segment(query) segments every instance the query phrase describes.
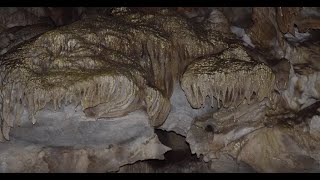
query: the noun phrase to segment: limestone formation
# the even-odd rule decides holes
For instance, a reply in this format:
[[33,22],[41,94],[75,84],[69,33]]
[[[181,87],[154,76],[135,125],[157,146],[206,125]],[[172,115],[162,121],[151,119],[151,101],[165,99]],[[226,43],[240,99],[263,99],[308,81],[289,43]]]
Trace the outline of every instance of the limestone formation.
[[0,18],[0,172],[317,172],[320,168],[319,144],[320,88],[319,39],[316,38],[320,14],[317,8],[271,7],[249,8],[155,8],[147,7],[93,8],[51,8],[5,8],[0,14],[10,14]]
[[211,117],[212,115],[217,109],[216,101],[213,102],[215,102],[213,107],[211,107],[211,100],[208,98],[206,98],[205,106],[203,108],[197,109],[192,108],[192,107],[189,103],[180,85],[181,84],[176,84],[174,89],[173,94],[170,99],[171,103],[171,109],[166,121],[158,128],[169,132],[172,131],[186,137],[187,134],[193,122],[197,120],[206,119],[207,117]]
[[82,111],[80,106],[69,105],[55,111],[53,107],[46,107],[37,113],[36,118],[40,120],[37,124],[33,125],[28,119],[26,111],[23,113],[20,127],[16,127],[12,129],[12,133],[11,140],[0,144],[0,172],[76,172],[99,172],[101,173],[118,171],[120,167],[126,164],[130,164],[147,159],[164,159],[163,154],[171,149],[160,143],[152,127],[150,127],[148,120],[148,115],[143,111],[136,111],[123,117],[113,118],[103,118],[97,121],[93,118],[88,118]]
[[61,102],[81,104],[87,116],[102,117],[114,117],[123,115],[136,109],[144,103],[150,118],[151,125],[156,126],[161,125],[168,115],[170,108],[169,99],[172,93],[172,86],[185,66],[194,58],[207,54],[218,52],[228,46],[210,31],[205,31],[188,24],[186,19],[167,10],[162,10],[153,14],[144,14],[140,12],[122,8],[113,10],[113,16],[105,16],[91,17],[48,32],[33,40],[29,41],[2,57],[1,62],[2,102],[2,132],[5,138],[9,140],[9,129],[14,125],[13,120],[15,116],[19,117],[24,107],[28,109],[30,120],[35,123],[34,115],[48,103],[52,103],[57,108],[61,107]]
[[52,25],[45,23],[41,23],[43,24],[37,24],[33,25],[16,27],[10,28],[1,32],[0,35],[0,40],[1,38],[0,45],[0,55],[4,54],[11,49],[20,44],[43,33],[52,29],[54,29]]
[[225,107],[236,107],[245,100],[249,103],[254,100],[261,101],[265,98],[269,98],[273,90],[275,77],[270,68],[264,64],[252,61],[249,62],[237,59],[229,55],[233,53],[224,53],[219,57],[211,56],[204,58],[198,60],[189,65],[181,80],[182,87],[185,92],[188,99],[193,108],[201,108],[207,96],[217,99],[219,108],[221,103]]

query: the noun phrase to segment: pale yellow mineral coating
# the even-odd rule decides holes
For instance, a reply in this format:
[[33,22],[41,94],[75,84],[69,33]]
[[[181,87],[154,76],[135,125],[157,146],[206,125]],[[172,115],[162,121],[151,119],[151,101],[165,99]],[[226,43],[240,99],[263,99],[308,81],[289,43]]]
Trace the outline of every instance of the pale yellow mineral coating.
[[248,55],[245,49],[242,45],[238,44],[234,44],[227,50],[223,51],[221,55],[219,55],[219,58],[222,59],[231,59],[229,60],[235,59],[249,62],[252,61],[251,57]]
[[23,44],[1,57],[0,62],[0,105],[1,127],[0,140],[9,139],[9,130],[19,121],[24,109],[28,110],[30,120],[34,123],[36,122],[35,114],[51,102],[55,108],[59,108],[63,103],[81,104],[85,113],[96,118],[120,116],[145,105],[152,125],[157,126],[163,123],[171,109],[169,99],[171,95],[174,82],[180,75],[186,66],[195,58],[208,54],[217,53],[227,48],[228,44],[223,41],[224,38],[215,32],[209,32],[193,26],[185,18],[167,10],[148,13],[129,11],[120,8],[110,17],[91,17],[48,32]]
[[[135,41],[147,41],[143,43],[149,53],[149,63],[154,72],[155,84],[158,88],[164,91],[166,95],[171,95],[172,91],[172,85],[176,79],[182,72],[186,66],[195,58],[208,54],[212,54],[220,52],[228,47],[228,45],[225,41],[226,38],[220,33],[213,31],[205,31],[203,27],[193,25],[184,18],[174,12],[167,9],[163,9],[158,11],[155,11],[151,14],[145,14],[144,12],[120,9],[122,10],[115,10],[116,17],[127,24],[134,23],[138,29],[143,30],[143,36],[139,33],[135,36],[138,37]],[[147,40],[144,39],[147,34]],[[155,36],[155,40],[151,39]]]
[[218,100],[218,105],[220,108],[221,104],[225,107],[236,107],[245,100],[249,104],[254,100],[262,101],[265,97],[269,97],[273,89],[274,85],[275,77],[271,69],[264,64],[252,61],[253,62],[248,62],[235,59],[221,59],[213,56],[201,59],[189,65],[181,80],[181,85],[186,95],[189,102],[193,108],[199,108],[203,106],[206,97],[209,96],[213,101],[213,97]]
[[3,86],[3,102],[2,115],[3,119],[2,130],[5,138],[8,139],[9,127],[13,127],[14,120],[19,121],[25,107],[27,107],[30,119],[34,124],[36,120],[35,117],[36,112],[45,107],[47,103],[52,103],[55,109],[60,108],[62,103],[69,104],[67,103],[81,104],[84,109],[96,106],[105,103],[109,103],[107,107],[102,111],[110,117],[121,115],[126,108],[133,105],[132,104],[135,100],[141,98],[140,88],[138,86],[143,84],[137,84],[138,80],[133,80],[131,76],[123,76],[127,73],[121,73],[121,69],[116,69],[120,72],[112,72],[106,68],[102,71],[96,70],[92,72],[78,71],[69,70],[48,72],[40,76],[24,67],[16,69],[13,72],[19,80],[14,79],[10,79],[11,82]]

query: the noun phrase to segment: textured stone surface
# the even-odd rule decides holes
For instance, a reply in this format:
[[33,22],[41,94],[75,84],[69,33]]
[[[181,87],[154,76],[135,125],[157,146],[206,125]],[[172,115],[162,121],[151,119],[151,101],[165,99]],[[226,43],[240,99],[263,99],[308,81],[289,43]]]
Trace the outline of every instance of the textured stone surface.
[[43,24],[38,24],[26,26],[22,26],[10,28],[0,33],[0,40],[1,38],[0,45],[0,55],[4,54],[16,46],[24,42],[41,34],[54,28],[52,25],[45,23],[41,23]]
[[212,115],[214,116],[204,121],[196,121],[192,126],[190,130],[187,135],[187,141],[190,145],[192,153],[196,153],[198,156],[203,155],[206,162],[207,162],[213,159],[219,158],[220,154],[224,154],[230,146],[233,147],[235,142],[242,138],[248,134],[264,126],[263,123],[264,119],[264,115],[265,101],[250,105],[243,105],[242,109],[236,109],[233,111],[226,111],[224,112],[220,110]]
[[188,67],[181,80],[182,88],[186,94],[189,102],[194,108],[199,108],[203,106],[204,100],[208,95],[211,99],[216,98],[218,102],[218,107],[220,107],[220,100],[223,107],[236,107],[245,100],[249,103],[256,100],[261,101],[266,97],[270,97],[272,90],[273,90],[275,77],[273,73],[269,67],[261,63],[255,62],[254,61],[250,62],[236,59],[232,59],[226,58],[222,59],[212,56],[213,57],[204,58],[194,62],[190,65]]
[[0,76],[1,82],[9,82],[1,86],[3,114],[2,133],[5,139],[9,139],[8,133],[13,124],[13,116],[19,117],[23,106],[27,107],[30,119],[35,123],[35,114],[48,103],[52,102],[55,107],[61,107],[61,101],[81,104],[87,116],[102,117],[112,117],[121,116],[133,111],[141,106],[145,106],[150,118],[150,123],[154,126],[159,126],[165,121],[170,109],[169,97],[171,96],[174,83],[188,62],[197,57],[210,53],[218,52],[227,47],[226,43],[218,36],[214,32],[203,30],[191,24],[184,18],[166,9],[148,15],[141,12],[123,8],[117,8],[112,11],[112,16],[89,17],[69,25],[50,31],[31,41],[24,44],[12,52],[7,54],[1,58],[1,65],[2,71]]
[[211,102],[209,98],[206,99],[206,106],[202,108],[198,109],[193,109],[190,104],[189,104],[185,94],[184,93],[180,86],[180,84],[176,84],[175,88],[174,89],[173,94],[170,100],[171,104],[171,110],[166,120],[163,125],[158,128],[167,131],[174,131],[174,132],[183,136],[186,136],[190,128],[192,123],[197,119],[205,118],[206,116],[210,115],[217,110],[217,107],[215,103],[212,108],[211,106]]
[[170,149],[160,143],[157,137],[148,122],[148,117],[146,113],[142,111],[137,111],[126,116],[118,118],[100,119],[98,120],[86,117],[79,107],[76,110],[74,106],[67,106],[54,112],[52,109],[47,108],[37,113],[38,123],[34,125],[30,122],[25,113],[22,117],[21,126],[14,129],[10,133],[12,137],[11,141],[5,142],[0,145],[1,172],[105,172],[116,171],[123,165],[146,159],[164,159],[163,154]]
[[[310,119],[309,123],[303,122],[290,123],[290,119],[296,121],[302,117],[287,118],[283,117],[271,126],[263,122],[271,120],[264,116],[265,111],[261,108],[257,108],[261,111],[242,110],[238,110],[247,113],[239,117],[232,113],[226,113],[224,117],[231,117],[231,121],[221,126],[213,126],[218,122],[213,120],[213,125],[207,122],[198,122],[193,125],[187,135],[187,141],[190,145],[191,150],[199,156],[203,155],[204,161],[209,162],[222,157],[220,156],[230,155],[239,162],[243,162],[251,166],[255,171],[262,172],[319,172],[319,153],[317,116],[310,118],[308,114],[315,112],[308,110],[301,121]],[[212,125],[214,128],[217,127],[217,131],[208,131],[207,125]],[[222,111],[218,111],[216,114]]]
[[237,162],[230,156],[222,156],[218,159],[213,159],[209,163],[205,163],[202,158],[197,158],[196,155],[192,155],[188,145],[184,137],[176,134],[172,132],[160,131],[156,131],[160,141],[165,145],[173,149],[165,154],[165,160],[150,160],[138,162],[130,165],[126,165],[122,167],[119,172],[122,173],[133,173],[140,172],[144,173],[148,172],[157,173],[212,173],[219,172],[217,173],[226,172],[253,172],[255,171],[246,164],[242,162]]
[[0,26],[8,28],[19,26],[24,26],[37,24],[41,22],[49,20],[53,23],[58,26],[65,25],[73,22],[79,19],[81,15],[87,9],[80,7],[1,7],[0,12]]
[[319,172],[319,154],[318,156],[319,146],[318,141],[310,136],[308,132],[303,132],[301,128],[290,128],[277,127],[273,128],[264,128],[255,132],[251,134],[247,137],[248,141],[242,148],[241,152],[238,155],[238,159],[246,162],[259,172]]
[[319,72],[315,72],[310,74],[303,74],[305,75],[294,73],[294,69],[291,69],[289,78],[290,78],[288,85],[288,90],[284,91],[283,95],[286,101],[290,108],[296,111],[297,111],[304,108],[309,106],[317,101],[320,97],[320,74]]
[[[184,68],[192,59],[206,54],[218,52],[226,48],[227,44],[214,32],[203,30],[197,26],[189,24],[188,20],[166,9],[148,14],[124,8],[114,8],[110,16],[89,17],[69,25],[52,30],[17,47],[13,50],[1,57],[1,136],[1,141],[9,140],[12,134],[12,141],[2,144],[4,149],[9,148],[9,144],[28,142],[39,148],[48,148],[44,155],[48,168],[42,167],[41,156],[39,162],[43,172],[46,168],[53,172],[70,171],[82,172],[93,171],[116,171],[120,166],[144,159],[159,159],[169,149],[159,143],[150,126],[160,126],[168,116],[170,109],[169,99],[172,93],[173,85]],[[25,166],[17,167],[5,166],[4,171],[27,171]],[[59,154],[61,150],[65,153],[62,159],[50,158],[55,154]],[[109,150],[100,150],[101,146],[107,146]],[[76,113],[69,107],[77,107]],[[19,152],[16,160],[22,156]],[[102,161],[109,161],[101,166]]]
[[[271,7],[243,8],[147,8],[143,7],[129,8],[88,8],[80,21],[51,30],[53,24],[58,25],[73,22],[85,8],[58,8],[13,8],[3,9],[2,14],[12,15],[0,18],[1,53],[0,58],[0,142],[0,172],[116,172],[215,172],[319,172],[319,125],[320,91],[319,41],[316,36],[319,28],[319,13],[317,8]],[[168,134],[164,135],[154,128],[165,130]],[[50,17],[53,22],[47,20],[39,16]]]

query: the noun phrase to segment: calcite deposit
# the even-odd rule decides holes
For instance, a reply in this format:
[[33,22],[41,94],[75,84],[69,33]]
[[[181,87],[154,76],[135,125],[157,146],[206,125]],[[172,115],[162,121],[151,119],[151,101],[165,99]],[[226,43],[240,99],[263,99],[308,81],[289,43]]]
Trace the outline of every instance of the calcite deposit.
[[[249,103],[254,100],[262,101],[265,98],[269,98],[273,89],[275,77],[270,68],[263,64],[253,61],[249,62],[237,59],[232,57],[232,53],[223,53],[220,57],[209,57],[198,60],[189,65],[181,80],[181,85],[185,92],[189,102],[194,108],[198,108],[202,106],[207,96],[208,96],[212,99],[217,99],[219,108],[220,107],[220,100],[223,107],[236,107],[245,100]],[[212,102],[213,107],[214,102]]]
[[237,8],[155,8],[147,7],[125,8],[10,8],[0,12],[12,16],[0,17],[0,172],[318,172],[320,159],[319,153],[320,85],[319,43],[315,36],[320,14],[316,8],[281,7]]
[[71,172],[99,172],[101,173],[118,171],[121,166],[145,159],[164,159],[163,154],[171,149],[161,144],[153,130],[148,123],[148,117],[146,113],[142,111],[137,111],[126,116],[112,119],[102,119],[97,121],[93,118],[89,118],[81,111],[81,107],[77,107],[69,105],[54,111],[52,107],[47,107],[37,113],[36,118],[40,120],[34,125],[28,120],[27,113],[23,113],[20,127],[13,128],[11,133],[12,135],[9,141],[0,145],[1,153],[0,157],[1,161],[0,168],[0,172],[62,172],[66,173]]

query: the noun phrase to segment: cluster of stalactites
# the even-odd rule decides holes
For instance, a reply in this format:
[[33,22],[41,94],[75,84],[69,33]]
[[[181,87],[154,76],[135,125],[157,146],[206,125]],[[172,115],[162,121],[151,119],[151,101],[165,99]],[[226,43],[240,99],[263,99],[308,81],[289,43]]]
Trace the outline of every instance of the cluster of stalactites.
[[[172,90],[172,86],[175,80],[180,76],[187,65],[194,59],[208,54],[212,54],[220,52],[228,47],[227,43],[222,40],[222,35],[215,32],[208,31],[203,28],[191,25],[186,18],[184,18],[173,11],[163,8],[153,11],[143,12],[128,8],[114,8],[112,13],[116,18],[127,26],[130,25],[134,27],[135,41],[139,42],[133,46],[135,50],[141,49],[150,61],[149,64],[152,69],[154,77],[155,85],[164,92],[167,96],[171,96]],[[145,62],[140,63],[145,65]]]
[[29,118],[33,123],[36,123],[36,113],[48,104],[53,104],[54,109],[58,109],[64,104],[70,104],[81,105],[85,109],[105,103],[107,108],[103,110],[105,116],[110,117],[116,116],[125,113],[128,109],[133,108],[133,104],[140,98],[139,89],[133,82],[124,76],[105,76],[93,76],[90,80],[79,82],[67,88],[55,87],[48,89],[35,88],[34,84],[31,82],[27,85],[20,83],[10,83],[2,87],[1,91],[2,105],[1,103],[2,110],[1,114],[2,122],[1,126],[0,140],[3,140],[2,135],[3,135],[5,139],[9,140],[9,134],[10,128],[14,126],[14,124],[18,124],[24,111],[27,110]]
[[[21,116],[24,108],[28,109],[30,119],[35,122],[35,113],[51,101],[55,107],[60,107],[61,102],[73,102],[82,105],[87,115],[97,117],[109,117],[115,115],[119,115],[134,109],[134,104],[140,101],[137,94],[142,94],[150,119],[151,124],[155,126],[160,125],[166,118],[170,109],[169,99],[171,95],[174,82],[180,75],[186,66],[195,58],[220,52],[228,46],[218,35],[204,31],[195,30],[185,18],[165,11],[158,13],[145,13],[129,15],[122,14],[116,17],[93,17],[50,31],[19,47],[14,52],[8,53],[2,58],[0,67],[6,69],[0,73],[1,89],[1,131],[5,138],[9,140],[9,129],[14,125],[13,121],[21,119],[13,116]],[[137,80],[135,73],[144,71],[146,75],[141,75],[143,80]],[[95,72],[109,71],[114,70],[113,74],[100,74]],[[84,79],[79,78],[76,74],[83,74]],[[11,82],[4,85],[10,76]],[[122,83],[124,88],[117,87]],[[42,88],[44,84],[50,88]],[[147,84],[139,83],[146,80]],[[20,74],[15,72],[21,70]],[[43,80],[43,76],[47,78]]]
[[[118,53],[130,59],[134,59],[136,63],[143,67],[144,70],[149,73],[149,81],[159,89],[167,96],[171,96],[172,90],[172,85],[177,78],[182,72],[187,64],[188,64],[195,58],[205,55],[219,52],[226,48],[227,44],[220,40],[216,34],[208,41],[209,35],[195,33],[192,28],[188,24],[187,20],[179,16],[175,16],[162,14],[139,14],[139,21],[135,20],[130,12],[128,16],[111,17],[91,17],[64,27],[48,32],[41,36],[27,48],[40,57],[45,57],[42,59],[35,57],[27,61],[37,65],[47,63],[43,61],[52,61],[52,58],[63,60],[66,56],[68,59],[69,67],[74,68],[73,65],[78,65],[83,62],[87,62],[86,57],[93,56]],[[114,61],[124,58],[111,57]],[[58,63],[59,68],[64,64]],[[198,36],[202,36],[201,40]],[[88,64],[83,68],[87,68]],[[72,58],[77,60],[70,60]],[[49,58],[51,56],[55,57]]]
[[189,102],[193,108],[199,108],[203,106],[206,98],[208,95],[212,100],[212,106],[214,106],[214,97],[218,102],[218,107],[224,106],[225,107],[236,107],[245,100],[249,104],[253,101],[262,101],[265,97],[270,98],[274,86],[275,76],[269,67],[261,63],[253,62],[248,62],[232,59],[234,60],[225,60],[213,57],[209,57],[195,62],[193,64],[189,65],[181,80],[181,85],[186,95]]

